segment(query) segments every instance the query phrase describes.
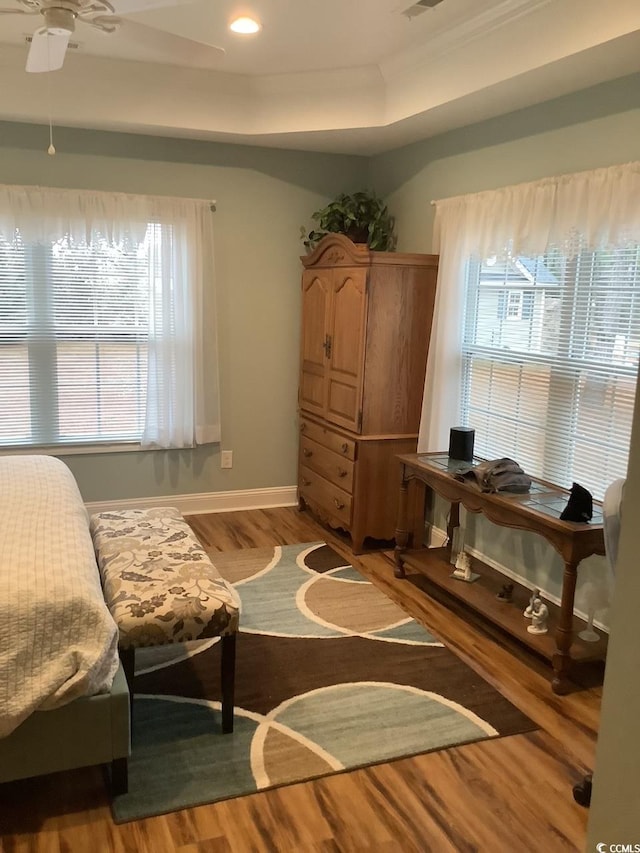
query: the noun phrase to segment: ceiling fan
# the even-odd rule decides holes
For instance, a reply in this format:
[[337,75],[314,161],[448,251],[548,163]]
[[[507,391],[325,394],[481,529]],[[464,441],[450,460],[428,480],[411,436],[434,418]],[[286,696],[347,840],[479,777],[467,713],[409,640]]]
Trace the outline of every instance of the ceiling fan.
[[33,34],[25,68],[29,72],[45,72],[57,70],[62,67],[70,37],[75,30],[76,21],[106,33],[113,33],[121,27],[132,34],[138,43],[160,50],[166,56],[172,56],[177,53],[189,58],[189,64],[207,68],[213,66],[216,59],[225,54],[223,48],[179,36],[125,17],[128,15],[161,7],[183,5],[194,0],[16,0],[21,8],[0,8],[0,14],[43,15],[44,26],[37,28]]

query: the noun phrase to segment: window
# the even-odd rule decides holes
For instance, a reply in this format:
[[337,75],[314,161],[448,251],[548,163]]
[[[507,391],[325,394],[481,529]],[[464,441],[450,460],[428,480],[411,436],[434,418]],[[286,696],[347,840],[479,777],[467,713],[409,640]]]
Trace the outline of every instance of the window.
[[162,229],[150,225],[143,243],[131,249],[111,244],[105,239],[78,246],[63,238],[49,245],[0,242],[0,393],[4,401],[0,430],[0,443],[4,446],[78,444],[140,440],[143,431],[146,399],[150,280],[157,272],[157,258],[161,256]]
[[0,185],[0,393],[2,397],[0,448],[85,448],[93,450],[124,443],[145,448],[183,448],[220,441],[213,237],[210,201],[38,187]]
[[512,290],[507,292],[507,298],[506,315],[507,319],[522,319],[522,292]]
[[466,304],[462,350],[462,423],[476,429],[475,453],[486,458],[512,455],[529,473],[567,486],[577,480],[600,499],[610,481],[626,475],[640,345],[640,252],[639,248],[580,252],[570,260],[557,250],[536,258],[506,257],[468,262]]
[[[511,455],[532,474],[570,488],[574,479],[600,498],[611,481],[626,475],[637,374],[640,336],[640,281],[638,248],[640,244],[640,161],[528,182],[436,201],[433,251],[439,254],[439,275],[418,444],[420,451],[437,451],[446,448],[451,425],[462,423],[475,428],[477,454],[492,458]],[[522,295],[516,299],[508,295],[516,290]]]

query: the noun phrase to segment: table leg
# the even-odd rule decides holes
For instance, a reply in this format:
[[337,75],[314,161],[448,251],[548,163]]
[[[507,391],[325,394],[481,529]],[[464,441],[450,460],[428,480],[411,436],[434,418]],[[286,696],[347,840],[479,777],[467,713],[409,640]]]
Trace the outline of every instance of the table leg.
[[553,656],[552,661],[554,672],[554,677],[552,683],[553,692],[562,695],[567,693],[572,685],[568,677],[571,664],[570,650],[573,640],[573,613],[578,561],[566,560],[565,565],[562,589],[561,605],[559,619],[556,631],[556,651]]
[[464,548],[464,529],[460,528],[460,502],[452,502],[450,506],[450,511],[447,526],[447,548],[450,562],[455,564],[458,552]]
[[394,558],[395,564],[394,575],[398,578],[402,578],[406,577],[403,563],[402,556],[407,547],[410,532],[407,519],[408,501],[408,491],[409,481],[403,477],[400,484],[398,514],[397,525],[395,533],[395,539],[396,543],[394,551]]
[[447,535],[450,542],[452,541],[456,531],[460,524],[460,502],[451,502],[449,517],[447,527]]
[[420,549],[425,547],[425,539],[428,545],[430,539],[430,532],[431,524],[426,522],[427,515],[431,516],[433,500],[432,490],[427,490],[425,485],[421,480],[413,479],[409,485],[409,506],[408,517],[412,528],[409,538],[409,544],[412,549]]

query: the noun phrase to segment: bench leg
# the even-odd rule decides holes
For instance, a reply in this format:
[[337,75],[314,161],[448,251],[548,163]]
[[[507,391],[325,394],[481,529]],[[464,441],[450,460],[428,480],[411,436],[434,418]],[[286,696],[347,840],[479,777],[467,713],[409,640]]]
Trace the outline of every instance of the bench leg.
[[222,696],[221,704],[222,706],[222,729],[223,733],[229,733],[233,732],[234,712],[235,661],[236,657],[236,634],[221,637],[221,674]]
[[133,702],[134,692],[133,687],[135,671],[135,648],[131,648],[127,649],[120,649],[119,654],[129,690],[130,717],[131,721],[133,717]]

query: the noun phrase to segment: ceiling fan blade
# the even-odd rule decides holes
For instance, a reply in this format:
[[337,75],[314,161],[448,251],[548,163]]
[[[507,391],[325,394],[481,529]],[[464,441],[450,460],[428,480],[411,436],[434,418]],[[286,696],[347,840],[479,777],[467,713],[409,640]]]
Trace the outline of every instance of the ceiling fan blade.
[[57,34],[49,33],[45,27],[36,31],[33,35],[26,66],[27,72],[46,72],[58,70],[62,67],[70,36],[69,32]]
[[[23,7],[21,8],[0,8],[0,14],[19,14],[34,15],[40,14],[40,7],[32,0],[24,0]],[[18,2],[22,2],[22,0],[18,0]]]
[[220,60],[226,52],[223,48],[190,39],[160,30],[129,19],[124,17],[121,22],[123,32],[130,33],[138,44],[151,48],[163,54],[163,61],[169,64],[184,65],[207,69],[216,69],[220,67]]
[[195,2],[195,0],[111,0],[116,15],[127,15],[164,7],[179,6]]

